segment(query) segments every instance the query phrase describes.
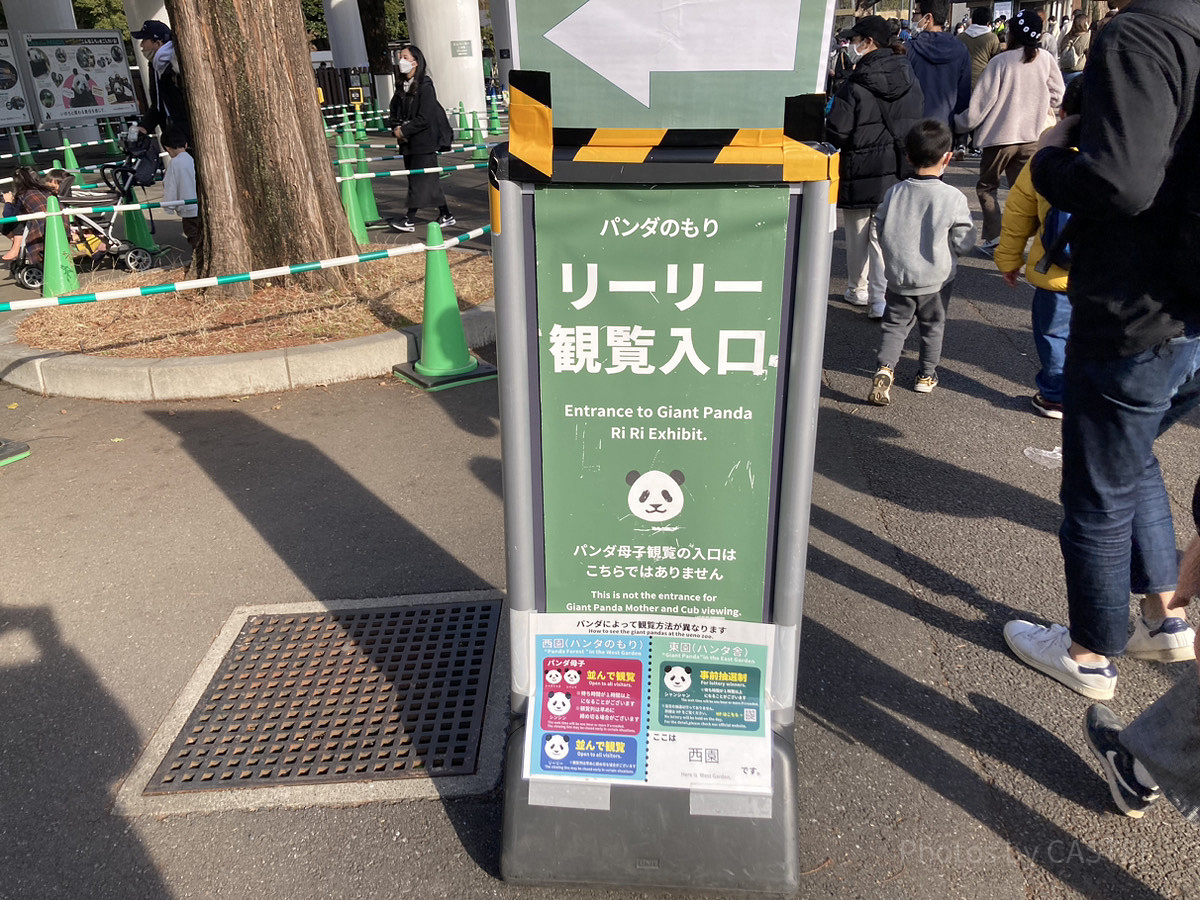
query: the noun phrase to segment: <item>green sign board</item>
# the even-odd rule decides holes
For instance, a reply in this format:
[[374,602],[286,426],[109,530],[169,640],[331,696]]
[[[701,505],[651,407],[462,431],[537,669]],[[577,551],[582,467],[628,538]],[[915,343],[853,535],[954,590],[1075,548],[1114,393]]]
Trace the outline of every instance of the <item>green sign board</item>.
[[472,41],[468,40],[455,40],[450,42],[451,46],[451,57],[470,57],[472,54]]
[[824,91],[834,0],[606,0],[507,0],[502,10],[493,4],[494,14],[508,14],[514,68],[550,72],[555,126],[597,128],[770,128],[783,126],[784,97]]
[[780,393],[781,319],[791,307],[784,294],[789,192],[785,187],[594,188],[546,186],[535,193],[538,340],[546,612],[653,613],[762,621],[768,588]]

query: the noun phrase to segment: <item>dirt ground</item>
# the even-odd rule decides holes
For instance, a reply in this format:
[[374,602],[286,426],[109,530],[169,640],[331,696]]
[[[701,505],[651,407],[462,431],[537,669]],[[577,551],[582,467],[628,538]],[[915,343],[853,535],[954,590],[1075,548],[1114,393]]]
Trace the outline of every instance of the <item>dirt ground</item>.
[[[262,282],[249,298],[229,298],[216,291],[161,294],[42,309],[27,317],[18,327],[16,340],[35,348],[123,358],[160,358],[219,355],[316,344],[369,335],[418,323],[423,317],[425,255],[418,253],[360,264],[352,269],[353,279],[347,291],[313,293],[295,287]],[[460,309],[467,309],[493,298],[492,264],[489,254],[451,249],[448,258]],[[99,272],[79,277],[83,293],[173,283],[189,277],[181,268],[132,273]],[[387,248],[369,247],[364,252]]]

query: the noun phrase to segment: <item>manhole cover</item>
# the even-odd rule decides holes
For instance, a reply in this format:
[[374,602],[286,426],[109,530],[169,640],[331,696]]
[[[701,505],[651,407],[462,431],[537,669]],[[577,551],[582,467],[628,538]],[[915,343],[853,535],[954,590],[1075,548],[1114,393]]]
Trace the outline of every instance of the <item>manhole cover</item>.
[[500,611],[498,601],[421,606],[402,606],[315,613],[250,616],[143,794],[159,794],[204,790],[472,774],[475,770]]

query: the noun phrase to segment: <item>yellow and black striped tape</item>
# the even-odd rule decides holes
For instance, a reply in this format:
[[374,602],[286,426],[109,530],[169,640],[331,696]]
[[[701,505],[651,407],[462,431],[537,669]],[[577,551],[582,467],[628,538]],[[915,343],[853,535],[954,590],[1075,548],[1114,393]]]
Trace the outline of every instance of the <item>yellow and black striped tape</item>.
[[510,74],[510,178],[536,182],[562,181],[641,182],[752,181],[795,182],[837,180],[837,154],[818,142],[822,139],[824,98],[818,95],[786,99],[784,127],[767,129],[691,129],[553,128],[549,73],[514,69]]

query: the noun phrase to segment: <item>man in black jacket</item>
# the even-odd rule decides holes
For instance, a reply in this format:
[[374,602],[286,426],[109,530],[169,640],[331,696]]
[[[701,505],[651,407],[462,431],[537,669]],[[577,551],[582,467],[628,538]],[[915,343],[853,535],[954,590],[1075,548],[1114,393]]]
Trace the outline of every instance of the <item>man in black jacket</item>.
[[864,16],[852,29],[847,54],[855,64],[845,83],[837,90],[827,120],[826,139],[840,150],[837,206],[843,211],[849,284],[844,298],[853,305],[869,305],[868,317],[881,320],[885,308],[883,259],[872,214],[889,188],[908,174],[902,146],[907,133],[921,117],[924,101],[920,86],[904,58],[891,50],[891,28],[881,16]]
[[[1070,629],[1013,621],[1004,626],[1005,641],[1021,660],[1089,698],[1111,698],[1118,680],[1113,655],[1170,661],[1194,659],[1194,635],[1175,596],[1178,567],[1171,508],[1153,448],[1156,437],[1200,402],[1200,282],[1194,273],[1200,247],[1200,112],[1196,93],[1200,74],[1200,4],[1192,0],[1136,0],[1104,29],[1088,63],[1077,142],[1070,137],[1070,119],[1046,134],[1031,166],[1035,188],[1055,206],[1073,214],[1072,264],[1069,291],[1073,312],[1065,370],[1061,546],[1064,558]],[[1144,595],[1133,636],[1127,636],[1129,591]]]
[[140,41],[140,48],[150,68],[150,108],[138,124],[143,132],[151,132],[160,126],[164,133],[172,127],[179,128],[190,144],[192,138],[188,106],[183,87],[182,75],[172,32],[165,23],[155,20],[146,20],[140,30],[132,32],[132,37]]

